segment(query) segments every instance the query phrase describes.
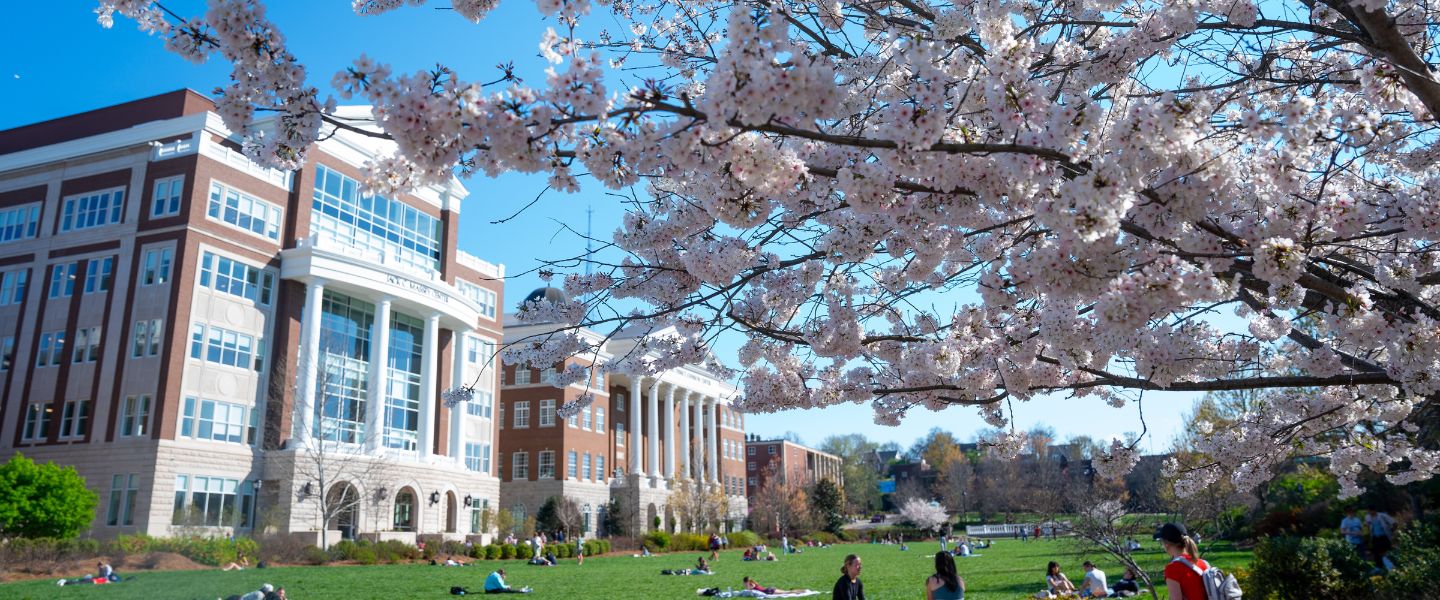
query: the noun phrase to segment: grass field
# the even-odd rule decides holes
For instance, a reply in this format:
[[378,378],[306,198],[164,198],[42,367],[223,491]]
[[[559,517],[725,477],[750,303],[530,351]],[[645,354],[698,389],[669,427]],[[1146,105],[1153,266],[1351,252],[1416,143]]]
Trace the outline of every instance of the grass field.
[[[285,587],[293,600],[446,598],[452,584],[479,592],[486,574],[502,565],[508,572],[508,582],[516,587],[530,585],[537,591],[526,598],[694,599],[696,587],[741,587],[741,576],[749,576],[770,587],[819,589],[828,598],[844,556],[852,552],[862,556],[867,597],[873,600],[923,599],[923,581],[933,570],[933,553],[939,545],[925,541],[902,553],[897,546],[848,544],[787,556],[776,562],[743,562],[738,550],[723,553],[713,576],[661,576],[660,569],[688,567],[699,553],[666,554],[644,559],[627,556],[592,557],[580,568],[571,559],[554,568],[528,566],[521,561],[481,561],[474,566],[457,568],[421,565],[286,567],[238,572],[201,571],[135,572],[135,579],[118,585],[57,587],[53,580],[0,584],[0,599],[211,599],[256,589],[263,581]],[[1076,554],[1070,541],[1021,542],[1002,539],[978,556],[956,560],[970,600],[1018,600],[1043,588],[1043,570],[1048,560],[1057,560],[1071,580],[1078,583],[1083,575],[1080,564],[1086,557],[1097,562],[1113,582],[1122,571],[1108,556]],[[1214,545],[1205,556],[1223,568],[1247,565],[1251,553]],[[1156,573],[1165,560],[1157,550],[1143,554],[1142,564]]]

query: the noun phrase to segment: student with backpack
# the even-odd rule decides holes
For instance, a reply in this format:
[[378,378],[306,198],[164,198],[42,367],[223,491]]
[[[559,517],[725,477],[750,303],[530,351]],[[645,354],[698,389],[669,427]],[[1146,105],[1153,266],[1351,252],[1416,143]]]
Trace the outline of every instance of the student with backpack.
[[1161,527],[1159,534],[1163,549],[1173,558],[1164,568],[1164,576],[1169,596],[1173,600],[1240,600],[1241,591],[1234,577],[1212,567],[1200,558],[1198,547],[1183,526],[1175,523],[1167,523]]

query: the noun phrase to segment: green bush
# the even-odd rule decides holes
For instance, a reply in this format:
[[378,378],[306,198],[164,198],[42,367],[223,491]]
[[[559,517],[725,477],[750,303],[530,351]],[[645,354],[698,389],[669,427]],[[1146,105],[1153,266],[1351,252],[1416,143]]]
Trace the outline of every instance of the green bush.
[[531,546],[523,544],[514,545],[514,558],[521,559],[529,559],[533,557],[534,551]]
[[359,546],[354,541],[348,540],[342,540],[331,545],[327,552],[331,561],[344,561],[353,560]]
[[728,534],[729,547],[740,548],[751,546],[759,545],[759,536],[751,531],[746,530]]
[[305,550],[305,562],[312,565],[324,565],[328,560],[328,555],[325,550],[315,546],[310,546]]
[[658,530],[654,530],[644,536],[643,540],[643,544],[653,552],[666,550],[670,547],[671,537],[669,533]]
[[1261,539],[1255,549],[1254,559],[1246,576],[1245,591],[1248,598],[1352,598],[1369,596],[1369,581],[1366,575],[1372,566],[1358,555],[1348,543],[1340,539],[1307,537],[1279,536]]
[[0,466],[0,538],[74,538],[87,528],[94,518],[99,496],[86,487],[86,482],[73,467],[56,465],[52,463],[38,464],[18,453]]
[[1415,523],[1400,531],[1395,539],[1395,547],[1389,555],[1398,568],[1382,577],[1374,578],[1378,588],[1374,597],[1397,600],[1419,597],[1418,591],[1440,589],[1440,527]]
[[829,545],[838,543],[840,540],[838,536],[832,533],[824,531],[818,531],[804,538],[805,541],[812,541]]
[[435,559],[441,551],[443,544],[443,537],[437,534],[423,534],[417,536],[417,545],[423,545],[421,548],[421,558],[425,560]]
[[466,547],[465,543],[451,540],[441,542],[440,547],[441,552],[446,555],[466,555],[469,549]]
[[101,552],[102,547],[99,541],[93,539],[15,538],[0,544],[0,565],[35,563],[51,564],[63,561],[87,559],[98,556]]
[[372,565],[377,563],[377,554],[375,548],[368,546],[363,546],[355,549],[351,559],[363,565]]
[[573,558],[574,554],[574,543],[560,543],[555,549],[556,558]]
[[485,547],[485,558],[488,560],[497,560],[501,558],[502,554],[502,547],[501,545],[493,543]]
[[501,546],[501,553],[500,558],[504,560],[508,560],[516,558],[516,545],[510,544],[505,544]]
[[679,533],[672,536],[668,545],[668,549],[672,551],[709,551],[709,534],[683,533]]
[[391,564],[409,560],[416,560],[422,557],[418,547],[396,540],[387,540],[375,544],[374,548],[378,560]]

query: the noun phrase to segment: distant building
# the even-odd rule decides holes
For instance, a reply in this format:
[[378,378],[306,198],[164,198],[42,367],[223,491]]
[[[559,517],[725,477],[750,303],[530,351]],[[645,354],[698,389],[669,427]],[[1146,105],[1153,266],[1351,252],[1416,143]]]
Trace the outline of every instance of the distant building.
[[[594,367],[641,352],[639,336],[623,330],[608,337],[583,329],[580,335],[600,346],[598,352],[572,358],[546,370],[505,366],[499,410],[500,440],[501,507],[512,511],[519,522],[534,515],[546,500],[557,495],[574,500],[581,510],[583,532],[604,535],[605,509],[613,497],[635,512],[629,518],[642,532],[652,529],[658,516],[661,530],[674,532],[683,528],[669,499],[680,486],[700,482],[703,489],[722,492],[726,505],[724,522],[692,525],[694,529],[736,529],[748,512],[743,483],[744,415],[729,406],[738,389],[700,366],[684,366],[653,377],[604,372]],[[506,341],[512,343],[541,336],[557,329],[552,323],[521,323],[511,314],[507,316]],[[573,365],[591,371],[590,381],[557,388],[556,375]],[[594,401],[566,420],[559,417],[560,407],[589,393]],[[545,299],[564,300],[564,293],[554,287],[532,291],[525,301]]]
[[746,496],[753,496],[765,486],[772,472],[788,480],[808,484],[824,479],[830,479],[843,488],[843,461],[839,457],[785,439],[761,440],[756,436],[746,442]]

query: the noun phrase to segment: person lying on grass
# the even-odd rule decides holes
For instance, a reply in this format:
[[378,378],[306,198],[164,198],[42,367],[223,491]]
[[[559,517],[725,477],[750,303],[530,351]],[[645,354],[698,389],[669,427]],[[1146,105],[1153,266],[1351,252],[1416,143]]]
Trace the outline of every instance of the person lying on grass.
[[88,574],[80,578],[66,579],[60,579],[56,584],[60,586],[83,584],[96,584],[115,583],[120,581],[120,577],[114,571],[111,566],[102,561],[97,563],[97,574]]
[[801,593],[809,590],[795,589],[781,589],[763,586],[756,581],[747,576],[742,578],[744,589],[759,592],[768,595],[780,594]]

